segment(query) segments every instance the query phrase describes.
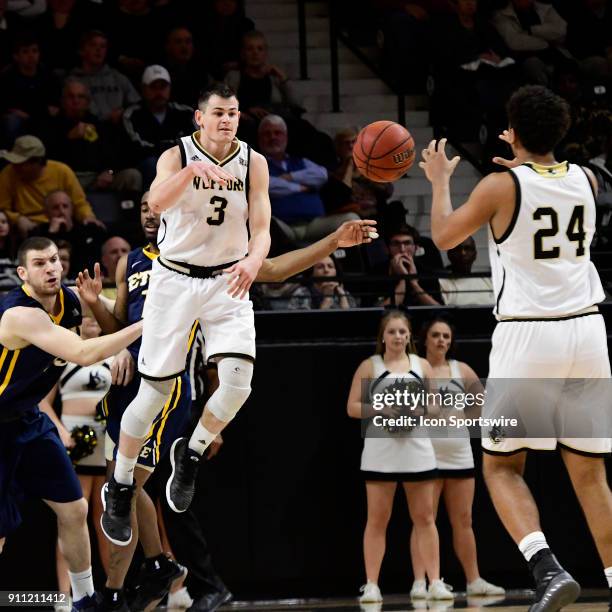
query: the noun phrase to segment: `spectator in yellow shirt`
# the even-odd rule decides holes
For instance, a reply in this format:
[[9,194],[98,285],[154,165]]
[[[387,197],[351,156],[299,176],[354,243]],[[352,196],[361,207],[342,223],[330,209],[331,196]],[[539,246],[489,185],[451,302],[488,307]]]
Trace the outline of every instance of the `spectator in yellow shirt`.
[[11,223],[17,230],[21,237],[25,237],[38,225],[49,222],[44,202],[45,196],[52,191],[61,190],[69,194],[74,206],[75,219],[83,224],[94,223],[103,227],[102,222],[97,219],[86,199],[85,194],[74,173],[68,166],[60,162],[46,159],[46,151],[43,142],[34,136],[27,135],[16,138],[12,151],[2,150],[0,156],[11,163],[0,172],[0,210],[5,211]]

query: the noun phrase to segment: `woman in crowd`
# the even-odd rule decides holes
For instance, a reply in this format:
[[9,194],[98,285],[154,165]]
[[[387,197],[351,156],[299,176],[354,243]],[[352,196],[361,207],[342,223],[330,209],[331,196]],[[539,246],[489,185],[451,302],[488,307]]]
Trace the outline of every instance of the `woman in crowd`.
[[[417,356],[412,339],[410,322],[404,314],[398,311],[391,311],[382,318],[378,333],[376,353],[361,363],[354,375],[347,406],[348,416],[368,420],[361,462],[361,469],[365,481],[367,500],[367,521],[364,534],[364,554],[367,582],[362,588],[361,603],[382,602],[378,581],[385,550],[387,528],[398,483],[402,485],[407,500],[409,513],[414,525],[416,542],[425,564],[430,583],[428,595],[431,599],[453,599],[453,595],[446,587],[439,575],[439,545],[433,503],[436,466],[432,444],[427,436],[419,435],[419,429],[402,428],[394,429],[376,425],[375,415],[398,416],[401,412],[398,406],[377,410],[376,394],[395,385],[407,386],[413,391],[424,388],[432,374],[431,366],[423,359]],[[362,396],[363,384],[371,380],[367,397]],[[416,411],[407,410],[409,414],[416,415]]]
[[[96,419],[96,405],[104,397],[111,385],[111,370],[112,360],[106,360],[90,366],[82,366],[72,363],[67,363],[58,383],[41,403],[41,409],[49,415],[56,425],[62,441],[73,456],[76,450],[81,455],[79,446],[84,447],[88,445],[78,439],[89,430],[94,430],[96,442],[92,453],[80,459],[73,460],[83,491],[83,496],[90,505],[92,521],[97,537],[98,548],[104,571],[108,572],[109,549],[107,540],[101,531],[100,522],[102,507],[100,491],[105,481],[106,464],[104,452],[105,423]],[[61,552],[58,547],[57,561],[58,590],[62,592],[70,592],[70,584],[67,565]],[[87,339],[99,336],[102,330],[92,315],[84,315],[80,330],[82,338]],[[61,402],[61,422],[57,417],[53,407],[57,394]]]
[[[474,464],[468,429],[435,428],[431,435],[438,473],[433,485],[433,511],[436,516],[440,498],[443,495],[453,534],[453,545],[466,577],[468,596],[487,596],[504,595],[504,589],[489,583],[480,577],[474,533],[472,527],[472,507],[475,487]],[[454,330],[448,321],[442,318],[435,318],[426,324],[421,331],[420,344],[432,373],[429,392],[439,392],[443,394],[471,394],[475,396],[484,390],[474,370],[466,363],[447,358],[452,352],[454,340]],[[411,553],[414,577],[411,596],[416,599],[427,597],[425,574],[426,566],[413,528],[411,539]]]
[[341,276],[341,272],[338,262],[332,254],[317,262],[307,273],[306,285],[295,290],[289,303],[289,308],[294,310],[303,309],[315,310],[336,309],[348,309],[356,306],[355,300],[345,289],[342,283],[338,280],[326,280],[325,277],[334,278]]

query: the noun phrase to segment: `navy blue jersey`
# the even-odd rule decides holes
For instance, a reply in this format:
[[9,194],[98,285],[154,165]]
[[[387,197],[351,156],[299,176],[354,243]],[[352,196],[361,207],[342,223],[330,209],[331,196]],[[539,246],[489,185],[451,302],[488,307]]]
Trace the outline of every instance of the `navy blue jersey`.
[[[130,324],[140,321],[142,317],[146,295],[148,290],[150,276],[152,272],[152,263],[159,255],[150,250],[150,246],[143,247],[132,250],[127,256],[126,279],[128,286],[128,306],[127,321]],[[136,364],[141,343],[140,336],[128,348]]]
[[[66,363],[32,344],[21,349],[11,350],[0,345],[2,351],[0,355],[0,421],[34,408],[48,393],[58,380]],[[67,287],[62,285],[59,294],[61,309],[57,317],[47,313],[54,323],[68,329],[75,330],[81,324],[82,316],[79,298]],[[0,302],[0,317],[9,309],[17,307],[37,308],[44,310],[42,304],[29,295],[23,286],[8,292]]]

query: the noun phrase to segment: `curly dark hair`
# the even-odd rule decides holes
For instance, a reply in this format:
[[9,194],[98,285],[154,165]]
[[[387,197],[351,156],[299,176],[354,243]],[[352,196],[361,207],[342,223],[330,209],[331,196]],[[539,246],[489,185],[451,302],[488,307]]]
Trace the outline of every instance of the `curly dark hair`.
[[507,105],[507,112],[510,127],[514,130],[523,147],[531,153],[542,155],[552,152],[566,134],[571,124],[570,106],[565,100],[545,87],[537,85],[530,85],[522,87],[513,93]]

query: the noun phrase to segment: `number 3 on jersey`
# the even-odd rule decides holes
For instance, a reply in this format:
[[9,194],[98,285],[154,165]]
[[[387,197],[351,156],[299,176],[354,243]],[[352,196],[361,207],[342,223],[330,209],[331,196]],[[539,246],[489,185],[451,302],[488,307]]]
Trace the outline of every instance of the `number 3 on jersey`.
[[[548,250],[544,248],[544,239],[553,237],[557,235],[559,231],[559,225],[557,212],[551,207],[540,207],[533,212],[533,219],[537,221],[547,217],[550,219],[550,227],[539,229],[534,235],[534,259],[555,259],[559,257],[560,253],[560,246],[554,246]],[[569,241],[577,243],[575,257],[583,256],[585,253],[584,243],[586,235],[583,227],[584,223],[584,205],[577,205],[574,208],[565,233]]]
[[225,216],[225,209],[227,206],[228,202],[225,198],[218,196],[213,196],[210,201],[210,204],[214,206],[213,212],[213,216],[207,217],[206,222],[210,225],[218,226],[222,224],[224,220]]

